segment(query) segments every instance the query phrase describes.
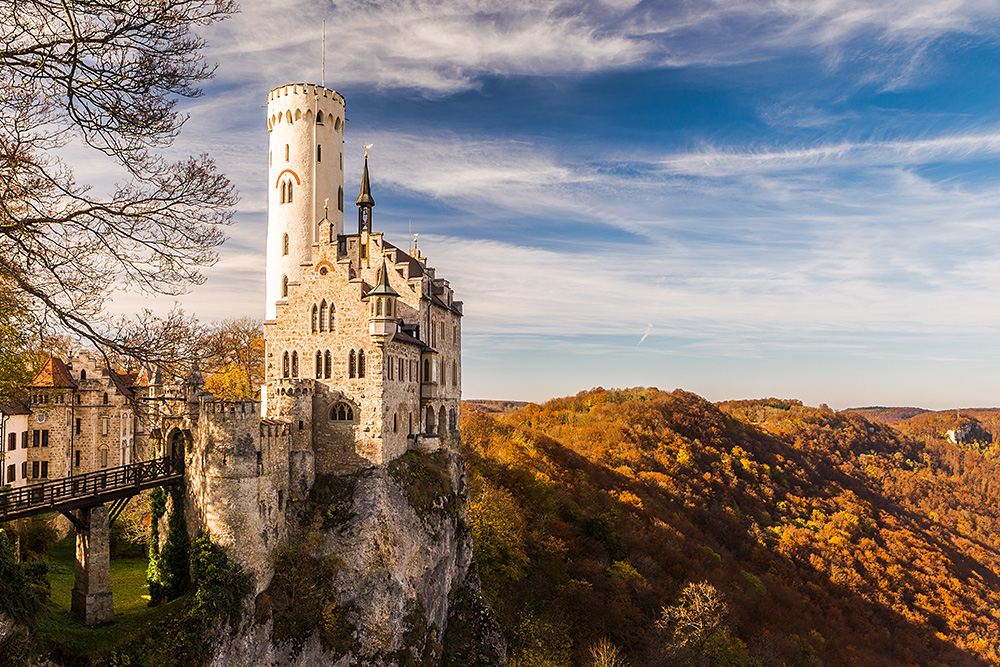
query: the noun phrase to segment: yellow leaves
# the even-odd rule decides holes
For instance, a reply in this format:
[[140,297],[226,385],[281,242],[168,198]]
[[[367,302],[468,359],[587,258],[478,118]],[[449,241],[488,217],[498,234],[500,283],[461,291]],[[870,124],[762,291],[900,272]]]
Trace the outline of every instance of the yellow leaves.
[[256,397],[257,391],[252,385],[252,381],[249,374],[240,366],[236,364],[227,364],[209,376],[205,383],[205,390],[210,392],[217,397],[229,400],[251,399]]
[[645,583],[645,579],[628,560],[620,560],[614,561],[608,569],[608,574],[613,577],[626,581],[631,581],[637,583]]
[[621,491],[612,491],[612,495],[619,500],[622,504],[633,506],[639,509],[644,509],[642,500],[636,495],[627,490],[623,490]]

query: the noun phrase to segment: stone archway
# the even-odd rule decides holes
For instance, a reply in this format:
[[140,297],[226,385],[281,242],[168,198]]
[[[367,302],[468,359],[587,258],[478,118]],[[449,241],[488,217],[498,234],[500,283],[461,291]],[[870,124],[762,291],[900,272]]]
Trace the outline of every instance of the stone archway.
[[171,458],[174,465],[180,470],[184,470],[185,452],[185,446],[188,440],[184,432],[179,429],[175,429],[169,434],[165,455]]

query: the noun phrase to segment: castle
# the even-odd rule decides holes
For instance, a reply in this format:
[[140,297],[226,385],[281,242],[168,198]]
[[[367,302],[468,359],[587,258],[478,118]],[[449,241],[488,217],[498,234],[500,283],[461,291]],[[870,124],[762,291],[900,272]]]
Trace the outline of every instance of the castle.
[[[6,480],[17,486],[159,456],[185,460],[187,522],[192,533],[204,528],[253,574],[259,592],[265,584],[268,554],[286,537],[286,503],[305,497],[318,474],[341,474],[387,463],[410,449],[458,448],[461,389],[461,303],[417,250],[405,251],[391,244],[373,225],[373,199],[366,155],[358,197],[358,227],[345,234],[343,148],[345,100],[337,91],[310,84],[288,84],[268,93],[268,221],[266,261],[265,380],[259,400],[225,401],[205,392],[197,370],[182,384],[166,384],[157,372],[122,374],[103,367],[85,353],[66,363],[53,357],[29,387],[31,402],[26,434],[20,437],[28,474]],[[35,460],[45,460],[45,475],[30,475]]]

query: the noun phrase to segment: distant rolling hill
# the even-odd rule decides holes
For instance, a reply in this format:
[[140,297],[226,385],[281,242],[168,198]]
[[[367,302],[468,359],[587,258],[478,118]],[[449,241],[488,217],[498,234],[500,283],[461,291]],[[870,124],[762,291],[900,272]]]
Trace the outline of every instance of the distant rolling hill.
[[[524,665],[717,665],[1000,665],[1000,467],[992,447],[959,445],[938,437],[915,437],[855,410],[838,412],[780,399],[711,403],[689,392],[637,388],[593,391],[500,413],[464,410],[463,440],[473,495],[469,518],[484,595],[493,607],[507,639],[510,663]],[[928,433],[948,424],[944,414],[918,410],[898,423],[924,418]],[[992,411],[961,411],[982,424],[995,423]]]

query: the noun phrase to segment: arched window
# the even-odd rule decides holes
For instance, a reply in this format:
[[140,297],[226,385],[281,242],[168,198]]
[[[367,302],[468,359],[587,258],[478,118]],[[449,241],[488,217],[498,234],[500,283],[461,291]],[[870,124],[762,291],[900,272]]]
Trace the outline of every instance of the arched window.
[[289,146],[290,145],[286,144],[285,149],[285,161],[288,162],[289,160]]
[[324,124],[324,115],[322,110],[321,110],[317,112],[316,121],[316,123],[321,125]]
[[287,202],[290,203],[293,201],[293,183],[290,179],[287,183]]
[[358,350],[358,378],[365,378],[365,356],[363,350]]
[[292,124],[292,117],[290,111],[285,110],[287,111],[285,112],[286,118],[286,122],[290,124]]
[[332,356],[330,350],[326,350],[324,357],[324,377],[327,379],[331,378],[332,372]]
[[334,126],[334,130],[339,130],[341,124],[339,116],[335,119]]
[[293,351],[291,358],[291,375],[296,378],[299,376],[298,361],[298,356],[297,351]]
[[289,236],[286,232],[283,237],[282,246],[282,255],[289,255]]
[[335,305],[332,301],[329,303],[328,324],[328,330],[333,333],[334,330],[334,325]]
[[302,116],[301,111],[300,109],[297,109],[294,118],[296,121],[300,120]]
[[387,298],[385,308],[385,315],[388,317],[392,317],[393,315],[392,311],[393,301],[391,298]]
[[103,395],[103,404],[107,405],[108,403],[109,405],[109,396],[107,392],[106,391]]
[[382,300],[383,299],[380,298],[376,299],[376,316],[381,316],[382,314]]
[[312,308],[311,317],[311,332],[316,333],[318,329],[318,307],[314,304]]
[[449,431],[456,431],[456,411],[454,407],[449,409]]
[[81,369],[80,374],[80,380],[86,380],[86,371],[85,369]]
[[428,406],[426,412],[425,433],[432,434],[434,431],[434,411],[432,406]]
[[338,190],[338,210],[343,212],[344,208],[344,194],[343,189],[341,186]]
[[339,403],[332,406],[330,412],[330,420],[333,421],[348,422],[353,421],[354,416],[352,407],[343,403]]
[[280,185],[281,191],[280,199],[280,203],[282,204],[286,203],[287,199],[286,192],[286,181],[283,180]]
[[327,303],[325,299],[320,303],[319,314],[319,329],[321,332],[327,330]]
[[322,364],[323,360],[321,351],[317,351],[315,357],[315,378],[320,379],[322,376]]
[[356,378],[356,362],[357,364],[356,352],[352,349],[349,354],[349,378]]
[[422,382],[430,382],[430,363],[428,359],[424,359],[423,364],[423,375]]
[[287,275],[282,277],[282,282],[281,297],[288,297],[288,287],[289,281]]
[[290,358],[289,354],[286,350],[283,355],[282,374],[283,378],[290,378]]
[[447,414],[444,406],[441,406],[439,411],[438,420],[438,435],[444,435],[445,433]]

